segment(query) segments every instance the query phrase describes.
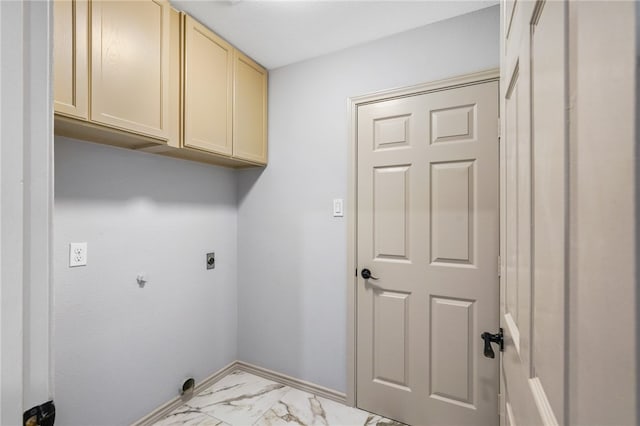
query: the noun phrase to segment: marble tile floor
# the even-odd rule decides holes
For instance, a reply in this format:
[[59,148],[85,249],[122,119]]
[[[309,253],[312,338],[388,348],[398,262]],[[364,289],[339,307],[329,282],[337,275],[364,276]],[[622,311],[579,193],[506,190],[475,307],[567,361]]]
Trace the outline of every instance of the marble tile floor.
[[155,424],[155,426],[278,426],[282,425],[315,426],[403,426],[400,423],[305,392],[242,371],[236,370],[196,396]]

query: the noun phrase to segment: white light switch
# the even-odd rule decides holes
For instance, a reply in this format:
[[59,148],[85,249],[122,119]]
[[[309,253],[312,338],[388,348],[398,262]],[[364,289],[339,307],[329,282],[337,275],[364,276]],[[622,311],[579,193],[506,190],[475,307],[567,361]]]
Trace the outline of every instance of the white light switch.
[[70,243],[69,260],[69,267],[86,266],[87,264],[87,242],[81,243]]
[[343,199],[334,199],[333,202],[333,216],[336,217],[342,217],[344,216],[343,207]]

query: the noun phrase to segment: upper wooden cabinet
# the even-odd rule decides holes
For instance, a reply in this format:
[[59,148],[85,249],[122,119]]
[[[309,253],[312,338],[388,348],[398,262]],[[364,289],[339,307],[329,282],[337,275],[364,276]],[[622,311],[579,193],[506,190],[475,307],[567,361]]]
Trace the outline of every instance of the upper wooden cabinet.
[[232,133],[233,119],[232,114],[233,78],[233,47],[197,21],[186,14],[184,21],[184,146],[227,155],[232,155]]
[[267,74],[266,70],[242,53],[235,49],[234,56],[234,87],[233,110],[233,157],[250,161],[261,164],[266,164],[267,160]]
[[165,0],[147,0],[143,1],[93,1],[91,9],[91,121],[163,139],[169,139],[169,20],[170,4]]
[[[172,63],[171,70],[172,94],[180,98],[182,107],[179,124],[172,127],[180,129],[178,139],[170,140],[169,147],[179,148],[175,150],[152,149],[153,151],[165,155],[237,167],[247,164],[267,164],[267,123],[267,71],[193,18],[172,8],[171,15],[172,32],[171,49],[172,58],[179,58],[182,54],[182,70]],[[220,154],[213,158],[209,153]]]
[[54,87],[55,133],[70,137],[230,167],[242,167],[267,164],[267,71],[193,18],[172,8],[167,0],[54,0]]
[[86,0],[65,0],[54,2],[54,59],[53,82],[54,88],[54,109],[56,113],[85,120],[88,119],[88,51],[87,47],[88,39],[88,5]]

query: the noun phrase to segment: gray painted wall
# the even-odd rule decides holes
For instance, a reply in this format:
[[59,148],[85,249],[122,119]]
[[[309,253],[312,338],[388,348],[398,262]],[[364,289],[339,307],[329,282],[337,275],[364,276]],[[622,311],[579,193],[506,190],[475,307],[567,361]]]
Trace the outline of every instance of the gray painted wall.
[[264,170],[246,170],[239,174],[238,197],[238,274],[239,326],[238,349],[240,359],[340,391],[346,391],[346,218],[332,218],[332,199],[347,197],[348,146],[347,98],[386,89],[411,85],[499,66],[499,10],[496,6],[336,53],[271,71],[269,92],[269,166]]
[[[106,425],[131,423],[175,396],[181,380],[192,374],[198,381],[237,358],[340,391],[346,390],[346,218],[332,218],[332,198],[347,198],[347,98],[384,89],[410,85],[498,66],[498,10],[497,6],[327,56],[274,70],[270,74],[269,167],[241,172],[60,138],[55,141],[54,290],[54,339],[55,400],[58,407],[58,423],[68,425]],[[88,241],[88,267],[68,268],[68,243]],[[218,264],[213,272],[204,270],[205,252],[215,250]],[[135,278],[142,271],[148,275],[148,284],[140,289]]]
[[[54,291],[55,301],[54,325],[55,399],[58,415],[56,423],[67,425],[128,425],[178,394],[179,384],[191,374],[199,381],[237,358],[237,221],[236,176],[232,170],[55,137]],[[88,263],[86,267],[68,268],[69,242],[88,242]],[[205,271],[205,253],[216,251],[216,270]],[[141,289],[135,281],[139,272],[148,274],[148,283]]]

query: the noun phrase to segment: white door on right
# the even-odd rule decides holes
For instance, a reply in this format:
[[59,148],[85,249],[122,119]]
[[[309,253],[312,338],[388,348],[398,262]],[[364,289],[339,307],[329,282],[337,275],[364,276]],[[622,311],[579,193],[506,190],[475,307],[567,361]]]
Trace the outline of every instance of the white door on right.
[[565,294],[566,158],[565,31],[566,3],[557,1],[508,1],[502,3],[502,22],[501,107],[502,113],[501,166],[501,326],[504,330],[505,346],[501,375],[504,401],[501,423],[509,425],[556,425],[565,423]]

